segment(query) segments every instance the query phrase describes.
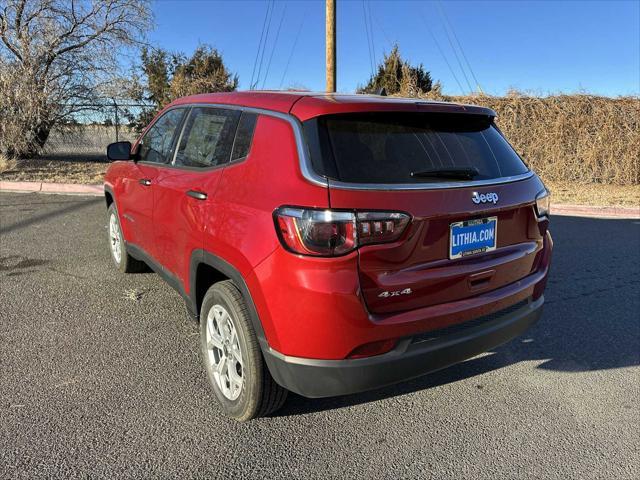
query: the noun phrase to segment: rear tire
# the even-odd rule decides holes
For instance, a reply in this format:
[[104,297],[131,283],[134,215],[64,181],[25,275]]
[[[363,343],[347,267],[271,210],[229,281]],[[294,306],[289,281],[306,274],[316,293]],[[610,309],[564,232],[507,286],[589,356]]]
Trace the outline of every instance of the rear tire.
[[278,409],[284,404],[288,392],[273,380],[263,359],[260,347],[256,337],[246,304],[240,292],[231,280],[226,280],[215,284],[208,290],[203,300],[200,317],[201,352],[206,372],[215,394],[225,413],[229,416],[242,422],[270,414]]
[[111,257],[117,268],[123,273],[134,273],[147,271],[148,267],[145,263],[134,258],[128,253],[122,232],[118,213],[114,202],[108,208],[108,223],[107,227]]

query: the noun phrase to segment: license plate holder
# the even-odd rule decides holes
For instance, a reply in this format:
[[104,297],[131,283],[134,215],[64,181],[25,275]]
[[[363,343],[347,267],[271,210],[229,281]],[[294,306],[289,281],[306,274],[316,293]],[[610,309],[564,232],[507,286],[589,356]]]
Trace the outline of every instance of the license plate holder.
[[487,252],[496,249],[497,229],[497,217],[493,216],[480,219],[468,220],[450,223],[449,259],[455,259]]

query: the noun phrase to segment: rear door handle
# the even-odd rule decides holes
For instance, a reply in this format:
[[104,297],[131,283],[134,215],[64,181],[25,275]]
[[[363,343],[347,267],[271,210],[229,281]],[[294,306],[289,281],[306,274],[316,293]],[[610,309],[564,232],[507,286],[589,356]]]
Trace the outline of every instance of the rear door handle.
[[140,179],[138,183],[144,186],[150,186],[152,182],[151,181],[150,179]]
[[190,190],[186,192],[187,195],[198,200],[206,200],[207,198],[207,194],[203,192],[192,190]]

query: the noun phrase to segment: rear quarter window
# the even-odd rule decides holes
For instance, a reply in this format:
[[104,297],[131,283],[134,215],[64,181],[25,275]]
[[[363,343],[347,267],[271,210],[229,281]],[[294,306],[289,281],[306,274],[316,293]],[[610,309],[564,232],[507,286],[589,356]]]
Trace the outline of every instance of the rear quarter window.
[[443,182],[443,178],[415,178],[411,173],[445,169],[472,168],[478,172],[473,180],[494,179],[526,173],[528,169],[513,149],[493,124],[491,117],[466,114],[418,113],[377,113],[331,115],[315,118],[304,123],[305,134],[309,146],[313,166],[317,173],[340,181],[352,183],[418,183]]
[[248,112],[242,112],[236,133],[233,149],[231,157],[231,161],[235,161],[247,157],[250,151],[257,118],[256,114]]

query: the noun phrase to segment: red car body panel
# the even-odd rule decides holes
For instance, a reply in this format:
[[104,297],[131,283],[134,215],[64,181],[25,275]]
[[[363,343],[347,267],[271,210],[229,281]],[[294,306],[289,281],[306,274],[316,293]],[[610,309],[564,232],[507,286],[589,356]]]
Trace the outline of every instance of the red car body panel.
[[[483,187],[430,190],[348,190],[312,182],[304,178],[293,123],[327,114],[369,111],[422,111],[493,114],[491,110],[481,107],[358,96],[329,96],[308,93],[236,92],[193,96],[177,100],[167,108],[197,104],[230,105],[266,110],[258,116],[250,152],[245,160],[214,169],[194,171],[168,166],[151,166],[143,162],[115,162],[109,168],[104,183],[116,202],[125,240],[147,252],[178,281],[186,295],[193,295],[192,252],[202,250],[225,260],[243,277],[258,315],[268,347],[280,355],[313,359],[344,359],[362,345],[383,340],[404,338],[418,333],[440,329],[498,311],[528,298],[538,299],[543,293],[550,262],[552,243],[546,218],[539,219],[534,209],[536,195],[545,187],[534,174],[526,180]],[[293,254],[284,248],[275,231],[273,212],[284,205],[353,210],[389,210],[407,212],[413,219],[400,239],[394,243],[364,246],[342,257],[318,258]],[[497,250],[489,253],[452,261],[447,259],[449,225],[457,220],[498,216]],[[474,205],[469,200],[472,191],[490,191],[500,195],[500,206]],[[382,299],[379,292],[404,288],[409,284],[416,295]],[[207,194],[207,200],[199,201],[185,194],[189,189]],[[139,179],[153,180],[150,187],[141,186]]]
[[204,249],[228,260],[246,278],[256,266],[277,248],[281,248],[276,233],[272,215],[274,210],[294,197],[306,205],[323,208],[328,207],[327,189],[305,182],[300,174],[282,174],[282,172],[296,172],[298,164],[295,139],[289,123],[274,117],[260,116],[256,127],[251,152],[245,161],[225,167],[214,202],[206,211],[204,221],[206,226],[204,242]]
[[[205,172],[189,171],[167,167],[158,167],[159,173],[153,186],[154,196],[154,207],[153,224],[154,238],[152,254],[156,259],[161,259],[163,266],[184,285],[186,294],[191,291],[190,278],[190,254],[177,254],[177,252],[189,252],[203,248],[207,212],[214,206],[216,190],[223,175],[223,169],[216,169]],[[207,200],[203,202],[187,195],[188,190],[207,193]]]
[[303,121],[322,115],[345,113],[398,111],[403,112],[411,112],[472,113],[495,116],[495,112],[488,108],[475,106],[428,101],[422,102],[411,99],[393,99],[393,101],[386,97],[380,97],[357,95],[316,95],[304,95],[292,106],[291,113]]
[[417,333],[438,329],[495,312],[535,295],[536,285],[545,280],[550,259],[548,253],[538,255],[539,269],[533,274],[513,284],[467,299],[386,315],[374,315],[367,312],[360,291],[357,269],[357,255],[353,254],[337,259],[323,259],[307,257],[302,261],[292,258],[290,253],[278,248],[271,256],[254,270],[255,286],[262,286],[255,300],[263,322],[277,320],[277,330],[272,331],[265,329],[271,347],[285,355],[323,359],[344,359],[358,346],[377,341],[407,337]]
[[[510,284],[533,272],[536,255],[541,249],[546,226],[537,220],[532,201],[544,187],[536,176],[523,181],[479,188],[462,188],[447,190],[389,191],[361,192],[331,189],[331,208],[340,208],[404,211],[412,215],[413,221],[399,243],[360,247],[359,261],[363,294],[371,313],[389,313],[458,300]],[[448,259],[449,237],[449,225],[453,222],[497,215],[498,222],[497,249],[493,252],[452,261]],[[482,193],[491,191],[499,194],[500,206],[471,203],[469,199],[473,190]],[[415,295],[380,298],[376,295],[382,290],[396,290],[411,287]]]

